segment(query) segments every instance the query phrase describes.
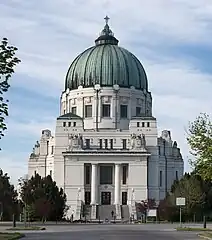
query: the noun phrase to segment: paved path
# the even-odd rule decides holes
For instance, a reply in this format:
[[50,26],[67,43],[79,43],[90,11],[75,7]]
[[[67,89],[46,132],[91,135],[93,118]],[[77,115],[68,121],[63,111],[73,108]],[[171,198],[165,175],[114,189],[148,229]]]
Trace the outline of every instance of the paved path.
[[88,225],[86,226],[63,226],[61,229],[61,226],[55,227],[53,233],[53,229],[47,229],[47,231],[41,232],[26,233],[26,237],[25,240],[50,240],[48,239],[55,240],[109,240],[139,240],[143,239],[152,240],[198,240],[197,233],[191,232],[177,232],[172,228],[164,229],[163,225],[158,226],[158,225],[151,226],[143,225]]

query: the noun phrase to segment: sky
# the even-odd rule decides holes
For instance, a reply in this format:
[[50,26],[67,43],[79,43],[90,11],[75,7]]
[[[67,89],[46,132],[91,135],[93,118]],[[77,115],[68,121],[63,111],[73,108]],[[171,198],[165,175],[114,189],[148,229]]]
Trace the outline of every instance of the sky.
[[76,56],[87,48],[93,45],[95,40],[104,26],[104,18],[107,14],[110,18],[109,24],[115,35],[120,41],[119,45],[129,50],[138,57],[145,69],[148,77],[149,89],[152,93],[153,101],[153,115],[157,118],[159,135],[163,129],[171,130],[173,140],[177,141],[185,161],[185,171],[191,170],[187,161],[190,157],[189,150],[186,140],[186,131],[189,121],[193,121],[202,111],[212,115],[212,70],[211,66],[212,58],[212,1],[208,0],[123,0],[44,0],[39,2],[35,0],[1,0],[0,5],[1,12],[0,17],[1,26],[0,37],[7,37],[10,43],[18,48],[17,56],[23,61],[17,66],[15,75],[11,78],[11,87],[7,95],[9,101],[9,115],[7,119],[8,129],[5,133],[5,137],[1,140],[0,167],[11,176],[12,183],[16,183],[18,178],[26,174],[28,158],[36,141],[40,138],[41,130],[47,128],[54,132],[56,119],[59,115],[59,107],[60,95],[64,88],[65,75],[71,63]]

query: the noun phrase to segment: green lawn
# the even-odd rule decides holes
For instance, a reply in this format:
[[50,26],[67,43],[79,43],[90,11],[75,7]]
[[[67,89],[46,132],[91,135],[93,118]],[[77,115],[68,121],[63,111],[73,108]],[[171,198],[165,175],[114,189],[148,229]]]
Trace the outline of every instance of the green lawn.
[[200,231],[198,232],[204,231],[209,232],[207,231],[212,231],[212,229],[202,228],[188,227],[179,227],[175,229],[178,231]]
[[19,231],[30,230],[28,231],[32,230],[37,231],[41,230],[45,230],[45,227],[33,226],[23,227],[25,226],[20,226],[16,227],[7,229],[7,231]]
[[16,233],[0,233],[0,240],[16,240],[21,238],[24,237],[24,234]]
[[206,237],[212,238],[212,233],[208,232],[206,232],[199,234],[200,238],[201,236]]

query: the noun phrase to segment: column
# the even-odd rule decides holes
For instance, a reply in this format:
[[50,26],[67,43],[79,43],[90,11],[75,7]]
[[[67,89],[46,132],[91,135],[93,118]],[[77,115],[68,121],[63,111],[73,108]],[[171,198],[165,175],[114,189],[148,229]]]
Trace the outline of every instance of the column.
[[120,204],[120,168],[121,164],[115,164],[115,191],[114,200],[114,204]]
[[97,193],[96,188],[97,190],[97,164],[92,164],[91,173],[91,205],[96,204]]

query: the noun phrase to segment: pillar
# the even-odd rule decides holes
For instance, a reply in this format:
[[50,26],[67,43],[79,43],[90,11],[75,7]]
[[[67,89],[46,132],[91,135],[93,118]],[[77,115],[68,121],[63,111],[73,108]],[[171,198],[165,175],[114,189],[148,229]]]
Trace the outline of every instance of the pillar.
[[97,200],[96,202],[97,198],[97,164],[92,164],[91,171],[91,205],[96,204]]
[[115,193],[114,200],[114,204],[120,204],[120,166],[122,165],[118,164],[115,164]]

